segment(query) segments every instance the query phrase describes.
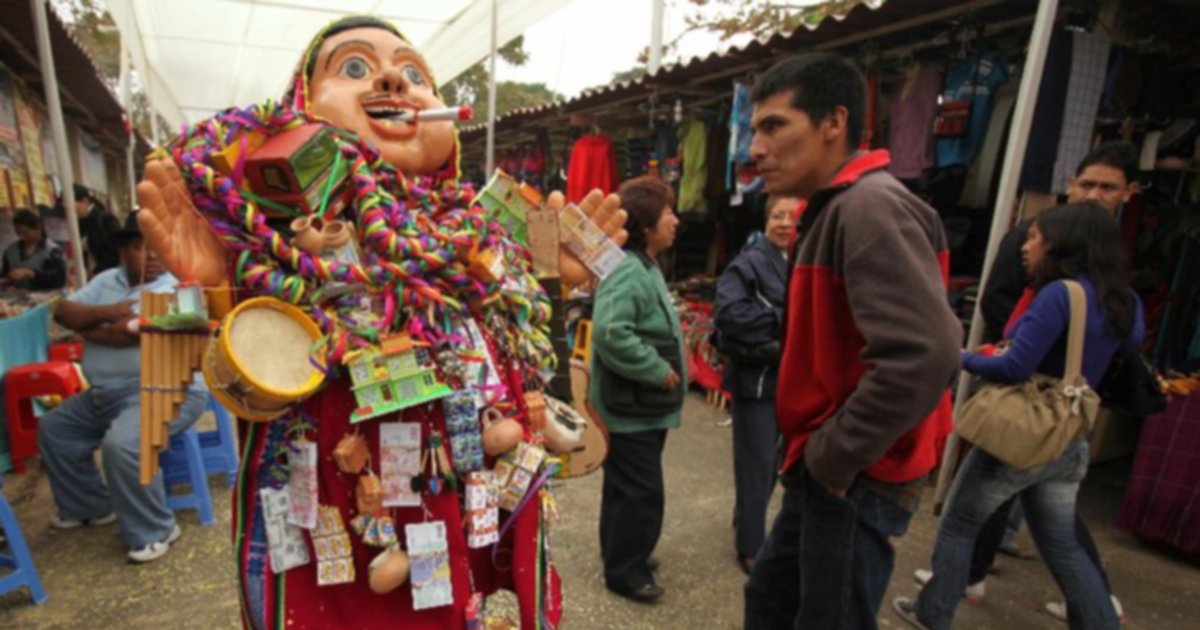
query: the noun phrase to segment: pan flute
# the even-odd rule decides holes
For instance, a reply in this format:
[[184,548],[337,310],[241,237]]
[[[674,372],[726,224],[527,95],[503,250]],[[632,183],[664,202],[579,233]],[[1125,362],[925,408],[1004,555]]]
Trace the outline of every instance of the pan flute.
[[141,296],[141,320],[143,328],[140,336],[141,368],[140,413],[141,426],[140,445],[140,483],[148,485],[158,470],[158,454],[169,442],[169,423],[178,416],[195,373],[200,368],[210,332],[207,328],[165,331],[148,327],[146,323],[153,318],[168,314],[174,296],[168,293],[162,294],[143,292]]

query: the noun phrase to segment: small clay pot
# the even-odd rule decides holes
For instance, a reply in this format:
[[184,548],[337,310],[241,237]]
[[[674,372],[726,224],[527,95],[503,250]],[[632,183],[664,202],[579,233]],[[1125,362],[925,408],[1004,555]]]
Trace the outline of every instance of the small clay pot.
[[511,450],[520,443],[524,435],[522,427],[518,422],[510,418],[505,418],[492,408],[484,412],[484,429],[482,435],[483,450],[489,456],[498,456]]
[[324,241],[324,248],[334,250],[338,249],[349,243],[352,236],[351,230],[345,221],[337,220],[326,223],[321,233]]
[[383,595],[389,593],[405,583],[409,578],[410,561],[407,555],[403,550],[395,549],[389,549],[382,552],[372,560],[368,567],[369,581],[369,588],[377,594]]
[[298,218],[292,221],[291,226],[293,233],[292,245],[311,255],[319,255],[325,245],[325,239],[322,233],[318,228],[315,217],[307,216]]

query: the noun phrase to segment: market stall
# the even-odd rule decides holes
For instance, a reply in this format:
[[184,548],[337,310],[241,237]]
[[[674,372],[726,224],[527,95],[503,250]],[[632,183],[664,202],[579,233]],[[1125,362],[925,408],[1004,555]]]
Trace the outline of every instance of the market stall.
[[[4,391],[4,375],[10,368],[20,365],[45,361],[51,337],[51,319],[54,303],[58,298],[58,294],[0,292],[0,391]],[[4,408],[0,405],[0,474],[12,469],[7,438],[7,419]]]

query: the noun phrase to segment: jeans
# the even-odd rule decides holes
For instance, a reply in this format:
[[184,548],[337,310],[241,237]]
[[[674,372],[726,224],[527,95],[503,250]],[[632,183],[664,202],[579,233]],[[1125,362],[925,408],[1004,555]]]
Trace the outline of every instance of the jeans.
[[995,562],[995,558],[1001,547],[1008,543],[1010,536],[1015,539],[1015,534],[1011,528],[1014,514],[1020,516],[1015,526],[1018,532],[1024,514],[1018,501],[1019,495],[1013,495],[998,508],[987,520],[978,534],[973,549],[968,584],[976,584],[986,579],[989,571]]
[[606,586],[619,591],[630,591],[654,582],[648,562],[661,534],[665,503],[662,462],[667,430],[610,434],[609,452],[603,464],[604,473],[600,514],[600,547],[603,560]]
[[933,577],[921,592],[916,604],[917,617],[932,630],[950,629],[954,613],[967,582],[972,549],[982,526],[1001,505],[1014,496],[1020,495],[1029,528],[1040,552],[1066,597],[1070,627],[1074,629],[1104,630],[1119,627],[1108,589],[1099,571],[1080,543],[1075,524],[1075,504],[1079,483],[1087,473],[1088,449],[1086,439],[1073,443],[1057,460],[1026,470],[1019,470],[1006,465],[979,448],[973,449],[964,460],[950,491],[939,527],[932,560]]
[[[97,385],[71,398],[41,418],[38,427],[38,444],[60,518],[72,520],[93,520],[115,513],[119,522],[122,540],[133,550],[167,539],[175,525],[174,515],[166,506],[166,500],[160,472],[144,487],[140,482],[140,385],[137,380]],[[173,436],[192,425],[203,411],[207,393],[203,387],[192,386],[189,390],[178,417],[171,422],[169,432]],[[94,460],[94,450],[101,448],[107,486],[102,481]]]
[[776,453],[778,434],[773,398],[757,399],[742,397],[734,394],[732,409],[733,454],[735,487],[734,525],[736,532],[736,551],[739,558],[754,558],[762,547],[765,536],[767,507],[776,481]]
[[875,629],[877,615],[893,569],[895,554],[890,539],[905,534],[915,506],[905,509],[856,480],[844,499],[836,497],[805,473],[801,461],[781,479],[785,490],[781,509],[745,585],[744,625],[747,630],[822,629]]

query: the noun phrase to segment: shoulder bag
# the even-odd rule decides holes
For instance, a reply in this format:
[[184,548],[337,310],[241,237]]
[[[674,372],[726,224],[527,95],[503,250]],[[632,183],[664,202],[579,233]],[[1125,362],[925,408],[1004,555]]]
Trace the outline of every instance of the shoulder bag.
[[1065,374],[1061,379],[1038,374],[1024,382],[1016,384],[986,383],[964,404],[956,425],[956,431],[963,438],[1014,468],[1027,469],[1050,462],[1058,458],[1068,446],[1092,430],[1101,401],[1081,373],[1082,357],[1086,324],[1086,298],[1082,286],[1070,279],[1066,283],[1070,298],[1070,320]]

